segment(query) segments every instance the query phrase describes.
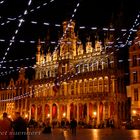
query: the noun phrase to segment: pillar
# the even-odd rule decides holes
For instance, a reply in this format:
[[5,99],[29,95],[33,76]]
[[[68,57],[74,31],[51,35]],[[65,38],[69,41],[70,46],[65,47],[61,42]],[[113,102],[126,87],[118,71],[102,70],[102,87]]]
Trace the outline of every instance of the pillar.
[[100,122],[100,118],[99,113],[99,102],[97,102],[97,126]]
[[89,123],[89,102],[87,102],[87,123]]
[[68,102],[67,107],[67,118],[69,122],[70,120],[70,104]]
[[43,101],[42,108],[42,121],[46,120],[45,119],[45,105]]
[[103,122],[106,118],[105,117],[105,102],[103,102]]
[[49,105],[50,111],[50,124],[52,121],[52,104]]
[[37,119],[37,112],[38,104],[36,104],[35,107],[35,119],[37,122],[38,117]]
[[79,103],[77,103],[77,124],[79,121]]
[[61,117],[60,114],[61,116],[60,111],[60,107],[57,103],[57,111],[58,113],[57,115],[57,119],[59,122]]

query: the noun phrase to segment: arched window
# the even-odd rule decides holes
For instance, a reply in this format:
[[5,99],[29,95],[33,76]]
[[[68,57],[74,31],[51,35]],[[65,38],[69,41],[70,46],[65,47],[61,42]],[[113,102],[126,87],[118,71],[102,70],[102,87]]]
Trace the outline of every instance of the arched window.
[[99,87],[98,90],[99,92],[103,92],[103,78],[101,76],[98,80]]
[[72,81],[71,86],[71,95],[74,95],[74,85]]
[[92,93],[93,91],[93,81],[91,80],[89,80],[89,93]]
[[93,83],[93,92],[97,92],[98,90],[97,91],[98,86],[98,83],[97,78],[94,78]]
[[105,77],[104,80],[104,92],[109,92],[109,82],[108,77]]

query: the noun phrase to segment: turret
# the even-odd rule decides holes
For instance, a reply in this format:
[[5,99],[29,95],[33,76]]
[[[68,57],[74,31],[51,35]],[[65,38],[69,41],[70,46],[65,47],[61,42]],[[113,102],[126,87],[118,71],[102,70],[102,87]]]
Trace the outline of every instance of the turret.
[[75,57],[76,55],[76,46],[77,36],[76,38],[74,30],[75,24],[75,22],[71,22],[69,23],[68,21],[64,21],[66,22],[63,22],[63,36],[60,40],[60,56],[65,59],[70,59],[68,58],[72,59],[74,55]]
[[82,43],[80,43],[78,47],[78,55],[83,55],[84,52]]
[[64,35],[64,38],[71,37],[69,38],[74,38],[75,36],[74,27],[75,29],[75,22],[70,22],[67,21],[63,22],[63,33],[67,33]]
[[90,36],[88,39],[87,37],[86,48],[86,53],[90,53],[93,52],[92,43],[90,40]]
[[[113,44],[114,40],[114,32],[112,31],[107,31],[107,32],[104,37],[104,46],[109,46]],[[109,29],[113,29],[113,26],[111,22]]]
[[40,64],[40,60],[41,52],[40,53],[41,47],[41,42],[39,38],[38,41],[37,47],[36,60],[36,64],[40,65],[38,64]]

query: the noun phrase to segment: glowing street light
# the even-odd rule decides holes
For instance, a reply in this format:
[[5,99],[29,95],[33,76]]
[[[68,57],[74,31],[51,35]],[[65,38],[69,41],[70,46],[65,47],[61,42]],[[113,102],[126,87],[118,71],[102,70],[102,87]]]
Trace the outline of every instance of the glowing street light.
[[96,117],[97,113],[95,110],[93,113],[94,117]]
[[136,110],[133,110],[133,114],[136,115]]
[[25,114],[25,118],[28,118],[28,114]]
[[47,116],[49,119],[50,115],[50,114],[48,114]]
[[65,111],[63,114],[63,117],[67,116],[66,115]]

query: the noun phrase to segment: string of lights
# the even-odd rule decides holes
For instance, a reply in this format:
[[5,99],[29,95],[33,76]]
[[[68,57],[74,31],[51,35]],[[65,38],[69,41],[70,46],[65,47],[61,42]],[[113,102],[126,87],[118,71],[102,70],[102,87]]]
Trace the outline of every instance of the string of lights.
[[1,2],[0,0],[0,5],[4,3],[6,1],[3,0]]
[[13,60],[1,61],[0,60],[0,64],[3,63],[8,63],[17,62],[15,63],[22,61],[27,61],[34,60],[36,58],[34,57],[30,57],[32,58],[27,57],[25,58],[17,59]]
[[[56,0],[50,0],[48,3],[46,2],[32,9],[28,10],[28,14],[31,13],[36,12],[34,11],[38,10],[43,7],[49,4],[50,3],[54,2]],[[18,20],[25,15],[23,14],[20,15],[16,17],[11,17],[13,18],[9,17],[7,18],[6,22],[2,22],[0,25],[4,26],[5,25],[13,21]],[[1,18],[2,20],[2,17]],[[24,21],[23,20],[23,22],[24,22]]]
[[55,52],[57,50],[61,43],[70,25],[73,19],[74,18],[78,8],[80,4],[79,2],[78,2],[75,9],[74,9],[71,17],[68,23],[64,32],[62,36],[58,42],[56,47],[55,48]]
[[[4,71],[6,72],[1,72],[1,75],[0,76],[2,76],[12,73],[10,72],[14,72],[18,70],[19,70],[20,66],[19,68],[18,66],[16,70],[13,70],[8,72]],[[115,45],[117,46],[117,48],[119,48],[123,47],[124,45],[125,44],[120,44],[120,46],[121,47],[118,47],[119,45]],[[36,68],[33,66],[28,66],[30,67],[26,66],[25,69],[30,68]],[[127,61],[125,60],[118,60],[119,63],[120,61],[120,63],[124,61]],[[10,69],[14,69],[14,67],[9,67]],[[110,48],[113,46],[106,46]],[[1,67],[4,69],[6,69],[6,67]],[[139,40],[138,42],[134,42],[136,43],[140,43]],[[128,59],[128,61],[131,61],[131,59]],[[30,58],[25,58],[28,60]],[[117,43],[122,43],[123,42],[119,42]],[[117,49],[116,49],[117,52],[119,50]],[[21,60],[23,60],[22,58]],[[16,59],[15,61],[17,61]],[[76,66],[78,66],[77,64]],[[34,56],[34,58],[35,58],[35,57]],[[138,57],[138,59],[139,59],[139,58]],[[90,61],[91,61],[91,60],[90,59]],[[112,63],[112,62],[111,61],[111,63]]]
[[[128,44],[129,41],[133,30],[135,28],[135,26],[138,26],[140,24],[140,22],[137,21],[139,20],[140,17],[140,11],[138,12],[136,19],[135,19],[134,24],[132,25],[132,28],[129,30],[129,34],[127,38],[126,43],[125,43],[126,46]],[[138,22],[138,23],[137,22]]]
[[[88,26],[90,27],[84,26],[79,26],[78,29],[83,30],[83,29],[86,30],[86,29],[90,30],[88,29],[92,30],[96,30],[107,31],[111,31],[112,32],[116,30],[115,28],[106,28],[108,27],[99,28],[95,26],[90,26],[92,27]],[[54,24],[50,24],[52,23],[45,21],[47,22],[41,22],[43,23],[39,22],[33,20],[28,23],[36,25],[39,24],[46,26],[50,26],[61,27],[61,24],[56,23]],[[125,28],[123,28],[119,30],[122,32],[126,32],[129,30]],[[136,32],[136,29],[132,29],[132,32]],[[14,17],[13,19],[11,18],[7,18],[10,19],[12,20],[10,21],[14,21]],[[1,25],[6,25],[3,23],[1,23]],[[22,21],[25,22],[25,20]]]
[[[39,88],[42,88],[42,85],[39,85],[37,89],[33,89],[31,94],[31,91],[29,91],[23,94],[18,96],[13,96],[15,97],[11,98],[0,100],[0,102],[6,102],[18,100],[28,97],[30,97],[38,93],[41,93],[46,91],[51,87],[47,84],[46,84],[44,89],[43,90]],[[31,86],[28,88],[30,89],[33,87]],[[15,89],[10,89],[13,90]],[[22,88],[21,86],[20,88]]]
[[[33,0],[29,0],[28,3],[26,11],[25,9],[23,13],[24,16],[22,17],[21,16],[21,20],[20,18],[19,21],[17,29],[15,31],[13,37],[12,35],[12,40],[15,40],[15,38],[18,33],[21,26],[22,26],[23,20],[23,19],[26,14],[27,16],[28,12],[27,10],[29,6],[31,5],[32,1]],[[1,59],[4,61],[13,43],[14,42],[10,42],[9,45],[9,46],[6,51],[3,58]]]

